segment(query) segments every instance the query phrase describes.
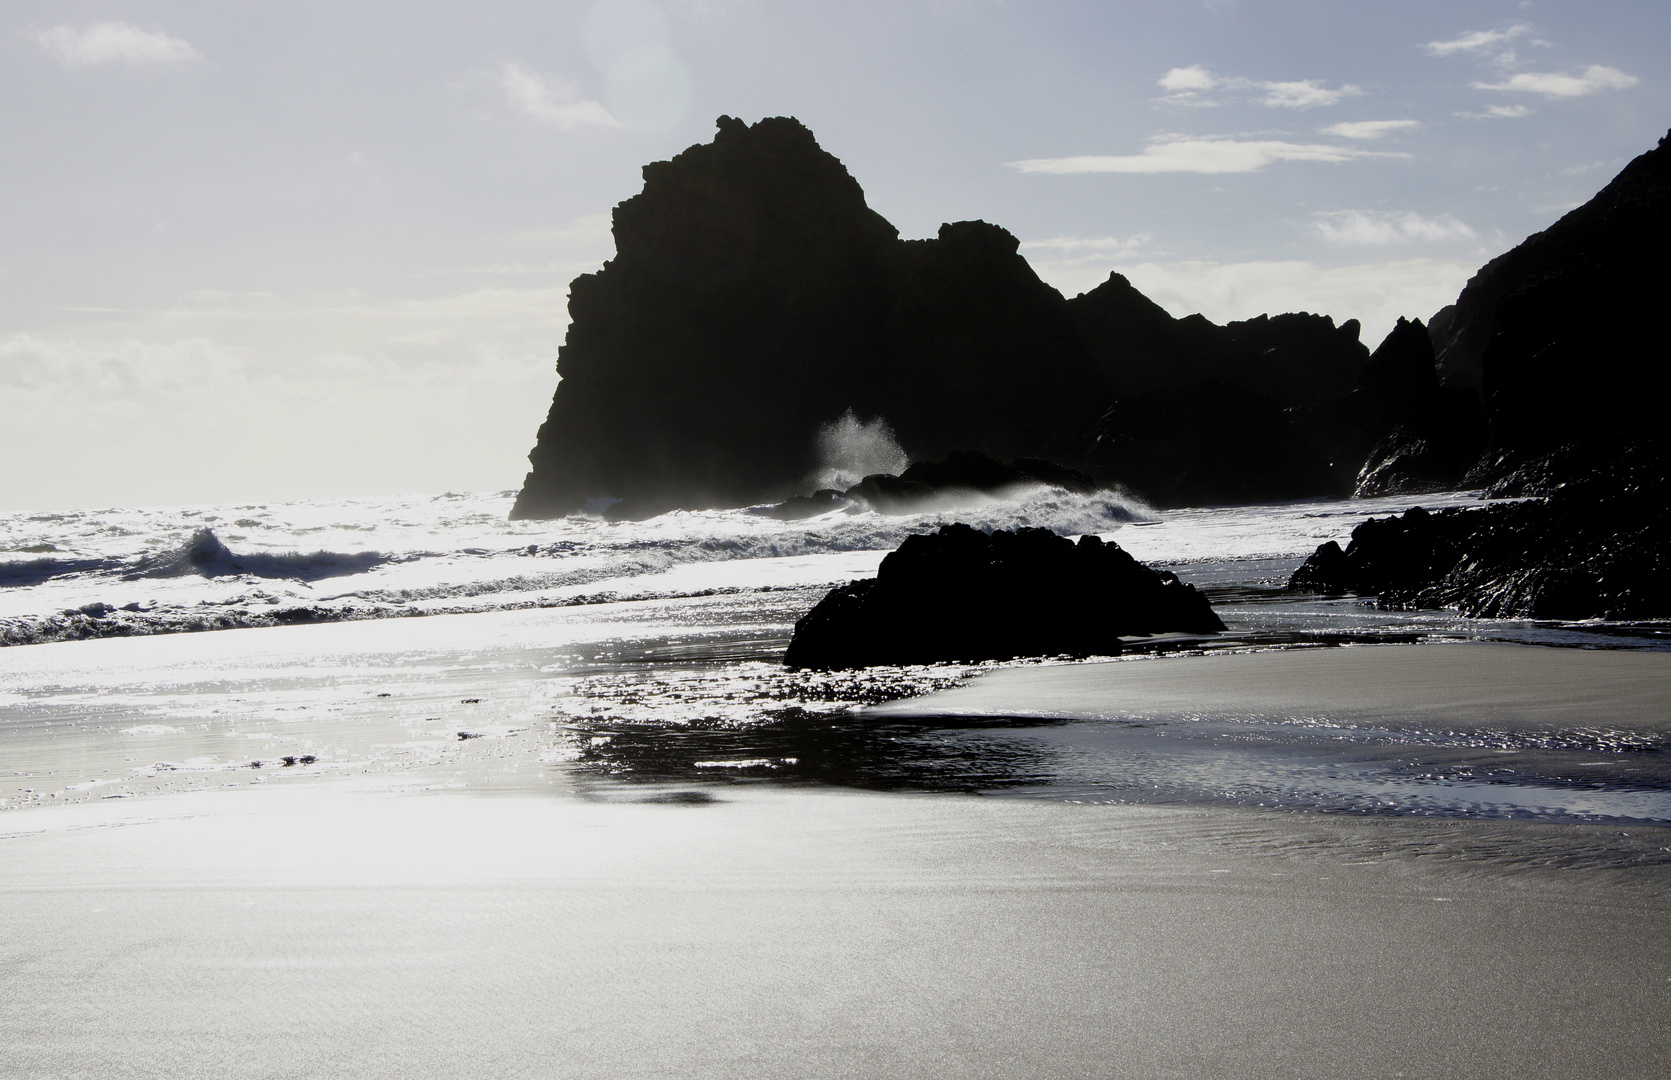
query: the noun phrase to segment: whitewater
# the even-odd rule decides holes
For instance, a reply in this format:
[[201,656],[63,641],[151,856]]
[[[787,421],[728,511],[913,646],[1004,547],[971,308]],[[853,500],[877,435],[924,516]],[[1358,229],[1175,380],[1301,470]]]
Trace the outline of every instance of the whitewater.
[[1367,516],[1477,503],[1477,493],[1161,512],[1117,493],[1079,494],[1044,486],[904,517],[848,509],[784,523],[755,508],[674,512],[636,523],[583,515],[545,521],[510,521],[513,492],[0,514],[0,659],[0,809],[329,776],[422,775],[471,788],[520,777],[675,786],[668,797],[699,798],[713,783],[782,782],[1140,802],[1220,803],[1326,811],[1644,821],[1671,821],[1671,759],[1661,733],[1583,720],[1556,732],[1508,723],[1344,722],[1340,715],[1178,714],[1157,727],[1128,716],[1026,717],[1020,707],[959,721],[879,713],[880,705],[962,685],[998,665],[936,665],[835,674],[787,671],[780,661],[794,624],[831,586],[869,575],[905,536],[959,520],[987,530],[1038,525],[1068,536],[1095,534],[1203,589],[1229,628],[1223,635],[1133,640],[1117,663],[1181,656],[1397,644],[1490,643],[1640,651],[1665,650],[1664,627],[1465,619],[1449,611],[1384,611],[1368,600],[1288,593],[1286,578],[1320,542],[1341,541]]

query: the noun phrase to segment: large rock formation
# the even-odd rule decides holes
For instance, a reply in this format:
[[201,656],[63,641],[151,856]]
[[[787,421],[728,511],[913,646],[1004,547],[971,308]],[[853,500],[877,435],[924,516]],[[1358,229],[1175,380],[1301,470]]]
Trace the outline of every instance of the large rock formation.
[[1447,386],[1475,389],[1483,395],[1489,445],[1471,479],[1479,484],[1499,480],[1536,459],[1575,445],[1626,447],[1665,460],[1663,411],[1656,394],[1644,393],[1667,358],[1660,306],[1671,281],[1664,254],[1671,242],[1671,144],[1670,137],[1634,160],[1593,199],[1479,270],[1453,305],[1434,316],[1431,327],[1440,377]]
[[570,287],[571,330],[559,358],[560,383],[513,516],[550,516],[617,503],[616,513],[639,517],[671,508],[774,502],[814,487],[816,432],[845,413],[887,420],[912,461],[973,449],[999,459],[1050,458],[1164,506],[1426,491],[1558,468],[1563,447],[1603,442],[1663,456],[1656,397],[1639,392],[1665,353],[1652,324],[1667,275],[1657,254],[1671,237],[1671,150],[1664,144],[1633,162],[1595,199],[1485,267],[1429,327],[1403,321],[1369,357],[1354,322],[1294,313],[1217,326],[1198,315],[1176,320],[1118,276],[1069,301],[1035,276],[1010,233],[982,221],[945,224],[933,240],[906,241],[866,204],[858,182],[793,118],[769,118],[751,126],[722,116],[714,141],[645,167],[643,191],[615,208],[616,258]]
[[1034,655],[1118,653],[1120,637],[1168,632],[1211,633],[1225,628],[1204,597],[1170,573],[1148,569],[1117,546],[1090,534],[1076,543],[1037,527],[987,535],[960,523],[908,538],[882,561],[878,576],[835,588],[798,623],[784,660],[789,666],[823,668],[995,659]]
[[[777,500],[813,488],[816,431],[847,412],[886,419],[911,460],[937,459],[968,449],[1000,459],[1041,458],[1061,462],[1152,497],[1174,489],[1186,501],[1230,501],[1323,494],[1313,452],[1287,429],[1280,412],[1349,391],[1365,354],[1355,321],[1338,328],[1326,317],[1290,314],[1219,327],[1198,316],[1175,320],[1118,277],[1071,302],[1036,277],[1009,232],[984,222],[947,223],[932,240],[906,241],[866,204],[858,183],[795,119],[773,118],[751,125],[722,116],[714,141],[644,168],[644,190],[615,209],[616,258],[570,287],[571,329],[558,361],[561,380],[512,515],[539,518],[618,503],[615,513],[638,517],[678,506],[742,505]],[[1111,428],[1130,429],[1119,414],[1092,431],[1109,407],[1155,392],[1169,395],[1174,416],[1191,417],[1194,386],[1229,386],[1265,417],[1276,414],[1280,450],[1266,455],[1199,455],[1186,483],[1171,484],[1167,465],[1106,437]]]
[[1010,233],[981,221],[944,225],[936,240],[899,242],[896,230],[867,206],[857,181],[794,119],[771,117],[752,126],[722,116],[714,141],[644,168],[644,189],[613,212],[617,254],[601,271],[575,279],[570,292],[571,330],[559,357],[560,384],[513,516],[553,516],[623,498],[635,515],[681,506],[742,505],[793,495],[814,471],[814,434],[845,411],[887,418],[912,457],[940,457],[955,449],[977,449],[998,457],[1067,456],[1105,396],[1058,293],[1033,274]]

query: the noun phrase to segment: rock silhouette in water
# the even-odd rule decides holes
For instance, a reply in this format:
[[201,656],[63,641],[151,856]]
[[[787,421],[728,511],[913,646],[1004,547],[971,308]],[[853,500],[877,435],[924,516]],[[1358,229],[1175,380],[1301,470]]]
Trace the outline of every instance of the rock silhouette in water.
[[986,534],[960,523],[909,538],[883,560],[877,577],[835,588],[798,622],[784,661],[790,666],[824,668],[993,659],[1030,655],[1118,653],[1120,637],[1166,632],[1211,633],[1225,628],[1204,597],[1170,573],[1148,569],[1117,546],[1087,535],[1075,543],[1046,530],[1033,528]]
[[679,506],[751,505],[805,493],[817,471],[816,433],[851,411],[856,421],[890,424],[909,460],[941,459],[953,450],[1061,462],[1165,506],[1421,491],[1559,468],[1561,448],[1601,441],[1664,457],[1657,396],[1639,392],[1665,354],[1655,322],[1667,275],[1659,253],[1671,239],[1671,151],[1665,144],[1634,161],[1592,201],[1485,267],[1429,326],[1403,321],[1369,357],[1356,323],[1299,313],[1216,326],[1198,315],[1176,320],[1118,276],[1069,301],[1036,277],[1008,232],[984,221],[944,224],[933,240],[906,240],[867,205],[857,181],[793,118],[748,124],[722,116],[714,141],[645,167],[643,191],[615,208],[616,258],[570,286],[571,329],[559,356],[560,383],[512,516],[541,517],[616,504],[616,515],[640,518]]
[[[1228,382],[1279,410],[1348,391],[1365,354],[1356,325],[1308,315],[1277,316],[1219,327],[1198,316],[1175,320],[1117,276],[1071,302],[1038,279],[1008,231],[983,221],[946,223],[932,240],[907,240],[866,205],[859,183],[792,118],[769,118],[752,125],[722,116],[714,141],[645,167],[643,191],[615,209],[616,258],[570,286],[571,328],[558,360],[561,379],[512,516],[553,516],[616,502],[614,514],[638,518],[680,506],[749,505],[804,493],[817,470],[815,434],[851,410],[859,421],[885,419],[913,462],[973,449],[999,460],[1043,458],[1141,488],[1099,464],[1093,425],[1115,403],[1155,389],[1178,393],[1187,413],[1190,387],[1202,382]],[[1251,490],[1320,495],[1313,464],[1292,452],[1262,456],[1265,467],[1299,474],[1187,486],[1204,498]],[[1220,471],[1249,460],[1244,453],[1219,460]]]
[[1003,458],[1066,452],[1103,395],[1058,293],[1036,278],[1007,231],[978,221],[945,225],[936,240],[900,242],[893,226],[867,207],[857,181],[793,118],[769,118],[753,125],[722,116],[715,140],[644,168],[644,189],[613,212],[617,257],[570,286],[571,329],[559,357],[560,384],[512,516],[533,517],[566,514],[599,499],[624,499],[621,512],[637,517],[678,506],[742,505],[791,496],[816,469],[814,434],[851,408],[859,417],[886,417],[916,459],[970,446]]

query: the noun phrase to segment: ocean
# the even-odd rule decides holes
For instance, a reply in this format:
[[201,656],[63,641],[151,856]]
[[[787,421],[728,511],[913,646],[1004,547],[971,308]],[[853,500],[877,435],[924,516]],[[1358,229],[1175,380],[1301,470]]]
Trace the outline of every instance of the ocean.
[[[1466,619],[1447,611],[1382,611],[1372,600],[1291,594],[1285,580],[1320,542],[1341,541],[1367,516],[1477,503],[1476,493],[1160,512],[1128,498],[1040,489],[904,518],[844,511],[783,523],[752,509],[678,512],[636,523],[580,515],[552,521],[510,521],[511,492],[0,515],[0,688],[0,810],[348,776],[379,777],[464,791],[579,791],[699,803],[738,785],[818,786],[1092,802],[1255,807],[1308,813],[1656,823],[1671,821],[1671,751],[1662,717],[1645,727],[1581,711],[1555,726],[1495,714],[1430,716],[1321,707],[1120,709],[1046,715],[1020,707],[953,716],[888,704],[980,681],[997,669],[1167,663],[1190,657],[1406,645],[1498,643],[1553,650],[1664,652],[1671,644],[1666,626]],[[953,520],[989,529],[1041,526],[1071,536],[1093,532],[1204,590],[1229,628],[1220,636],[1132,639],[1120,657],[819,672],[786,671],[780,661],[794,624],[832,585],[873,574],[881,558],[906,536]]]

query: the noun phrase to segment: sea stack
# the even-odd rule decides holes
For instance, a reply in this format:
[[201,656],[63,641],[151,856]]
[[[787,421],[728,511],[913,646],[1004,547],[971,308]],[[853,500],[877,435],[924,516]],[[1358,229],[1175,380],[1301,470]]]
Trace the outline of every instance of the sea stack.
[[952,450],[978,450],[998,458],[1061,457],[1104,397],[1060,295],[1036,277],[1007,231],[980,221],[946,224],[935,240],[899,241],[896,229],[867,206],[859,185],[796,119],[771,117],[752,125],[722,116],[714,140],[644,168],[644,190],[613,211],[617,257],[570,286],[571,327],[557,364],[561,379],[512,517],[550,517],[618,502],[635,517],[676,507],[737,506],[782,499],[803,490],[815,467],[815,432],[845,413],[886,418],[913,459],[945,457]]

